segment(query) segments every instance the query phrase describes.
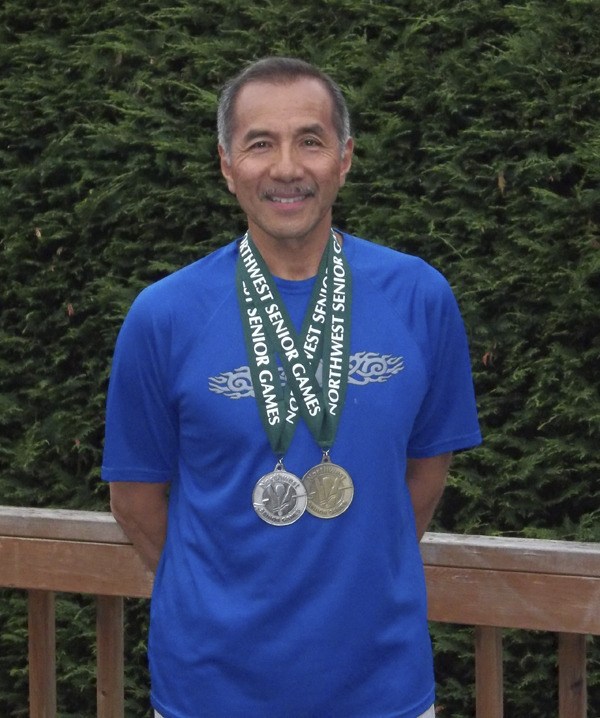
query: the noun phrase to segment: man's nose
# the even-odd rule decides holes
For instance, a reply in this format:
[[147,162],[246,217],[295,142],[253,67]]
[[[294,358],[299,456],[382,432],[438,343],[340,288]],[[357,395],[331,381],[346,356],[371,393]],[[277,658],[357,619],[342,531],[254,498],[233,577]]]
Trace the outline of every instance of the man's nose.
[[287,146],[281,146],[278,150],[273,160],[270,173],[270,178],[288,182],[299,179],[303,174],[303,169],[296,151],[293,147]]

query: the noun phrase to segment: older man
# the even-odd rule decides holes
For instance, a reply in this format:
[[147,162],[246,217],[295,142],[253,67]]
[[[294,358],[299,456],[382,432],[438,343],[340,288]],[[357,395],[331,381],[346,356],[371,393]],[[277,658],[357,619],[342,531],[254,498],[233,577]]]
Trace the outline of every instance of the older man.
[[110,482],[112,511],[155,576],[149,647],[153,707],[165,718],[414,718],[433,715],[434,683],[424,580],[418,544],[443,491],[452,452],[480,443],[464,328],[452,293],[442,276],[424,262],[332,228],[332,206],[351,166],[353,147],[346,103],[336,83],[313,66],[290,58],[266,58],[245,69],[224,88],[218,108],[219,152],[223,176],[248,219],[245,236],[144,290],[134,303],[119,334],[110,382],[103,478]]

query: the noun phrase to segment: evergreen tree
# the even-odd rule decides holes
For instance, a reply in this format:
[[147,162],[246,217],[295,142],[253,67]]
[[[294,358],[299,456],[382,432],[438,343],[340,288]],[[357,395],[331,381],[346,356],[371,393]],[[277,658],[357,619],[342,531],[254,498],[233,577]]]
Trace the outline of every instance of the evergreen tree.
[[[302,2],[151,0],[125,7],[114,0],[4,1],[0,10],[0,503],[107,510],[107,490],[99,480],[105,395],[114,340],[128,306],[140,288],[229,241],[243,229],[243,218],[219,175],[214,120],[219,89],[244,63],[268,54],[300,55],[338,79],[351,103],[357,147],[354,166],[334,212],[338,226],[426,259],[450,278],[469,331],[485,444],[456,458],[435,527],[447,531],[600,541],[599,490],[600,400],[596,376],[600,355],[600,119],[600,7],[595,0],[523,0],[515,5],[498,0],[403,0],[387,3],[335,0]],[[89,597],[62,597],[59,603],[59,715],[94,716],[93,611]],[[555,638],[513,631],[506,649],[507,700],[512,718],[544,718],[555,713]],[[26,613],[20,593],[0,592],[0,715],[26,716]],[[473,713],[472,637],[469,630],[434,626],[442,714],[459,718]],[[148,710],[144,651],[146,603],[128,601],[127,715],[142,716]],[[590,643],[590,714],[600,714],[598,639]]]

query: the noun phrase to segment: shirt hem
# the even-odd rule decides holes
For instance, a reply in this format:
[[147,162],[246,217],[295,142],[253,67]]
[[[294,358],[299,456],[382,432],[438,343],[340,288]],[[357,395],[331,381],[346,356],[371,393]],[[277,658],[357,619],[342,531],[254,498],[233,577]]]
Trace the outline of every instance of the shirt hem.
[[409,449],[407,453],[408,457],[416,459],[421,458],[428,458],[447,452],[464,450],[475,447],[481,444],[483,439],[480,432],[476,432],[462,437],[458,437],[426,446]]
[[148,470],[142,470],[134,468],[122,468],[116,469],[102,466],[101,471],[101,479],[106,482],[133,482],[156,483],[162,483],[170,481],[172,477],[171,473]]

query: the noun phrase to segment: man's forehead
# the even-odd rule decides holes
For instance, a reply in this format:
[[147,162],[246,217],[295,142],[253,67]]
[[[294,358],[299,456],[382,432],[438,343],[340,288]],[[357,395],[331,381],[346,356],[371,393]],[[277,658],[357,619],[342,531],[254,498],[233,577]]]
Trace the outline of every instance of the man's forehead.
[[333,102],[327,89],[319,79],[310,77],[300,77],[291,80],[286,78],[281,81],[251,81],[242,87],[236,99],[234,109],[234,126],[239,128],[240,124],[254,126],[267,125],[279,115],[296,118],[299,125],[311,126],[315,129],[319,128],[319,132],[325,132],[333,121]]

